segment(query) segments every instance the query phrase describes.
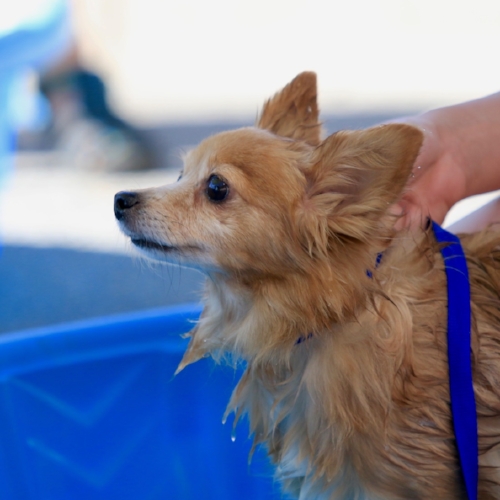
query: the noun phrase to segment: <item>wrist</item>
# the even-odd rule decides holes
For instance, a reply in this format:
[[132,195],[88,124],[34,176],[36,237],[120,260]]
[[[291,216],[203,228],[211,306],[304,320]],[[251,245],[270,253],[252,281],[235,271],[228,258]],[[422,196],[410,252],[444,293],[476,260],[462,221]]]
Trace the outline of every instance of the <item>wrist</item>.
[[424,141],[423,152],[426,156],[423,161],[428,165],[434,166],[437,172],[435,180],[436,186],[441,204],[448,210],[456,203],[475,193],[469,192],[471,185],[470,175],[472,170],[468,162],[466,153],[467,149],[467,140],[463,136],[465,132],[458,117],[456,116],[454,107],[449,107],[429,111],[421,115],[421,127],[424,132]]

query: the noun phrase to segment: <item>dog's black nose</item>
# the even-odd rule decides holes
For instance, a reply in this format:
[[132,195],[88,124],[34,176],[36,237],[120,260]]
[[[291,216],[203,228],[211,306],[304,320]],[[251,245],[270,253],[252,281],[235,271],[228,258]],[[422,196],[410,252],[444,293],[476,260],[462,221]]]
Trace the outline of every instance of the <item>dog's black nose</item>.
[[138,194],[134,192],[129,192],[123,191],[116,194],[114,198],[114,211],[116,219],[120,220],[124,217],[125,211],[131,208],[139,203],[139,198]]

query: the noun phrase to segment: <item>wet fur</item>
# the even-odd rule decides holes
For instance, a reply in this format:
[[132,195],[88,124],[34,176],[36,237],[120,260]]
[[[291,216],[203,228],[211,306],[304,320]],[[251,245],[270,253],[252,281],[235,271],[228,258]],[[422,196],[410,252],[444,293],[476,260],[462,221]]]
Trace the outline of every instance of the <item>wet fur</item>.
[[[138,192],[138,201],[121,220],[122,229],[133,239],[142,238],[164,246],[147,251],[151,257],[197,267],[207,274],[205,306],[179,370],[208,354],[219,360],[227,355],[245,360],[248,366],[230,401],[228,411],[248,415],[256,443],[265,443],[286,491],[299,499],[465,499],[450,418],[446,330],[447,301],[445,276],[439,249],[430,229],[416,233],[395,232],[387,208],[401,196],[423,139],[420,130],[406,125],[388,125],[361,131],[343,131],[323,139],[318,118],[315,74],[304,72],[267,103],[256,126],[211,136],[187,156],[182,178],[174,185]],[[500,233],[486,232],[462,237],[469,266],[473,304],[472,361],[479,422],[480,499],[500,498]],[[210,202],[205,193],[208,177],[215,172],[231,186],[228,198],[220,203]],[[382,263],[375,269],[376,255],[384,251]]]

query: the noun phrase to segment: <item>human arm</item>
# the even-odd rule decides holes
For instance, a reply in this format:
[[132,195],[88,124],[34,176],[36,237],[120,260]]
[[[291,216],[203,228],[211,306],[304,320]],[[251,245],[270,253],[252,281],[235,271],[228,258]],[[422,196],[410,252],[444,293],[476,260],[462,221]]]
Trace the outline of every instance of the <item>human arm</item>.
[[[406,118],[396,121],[412,124],[421,128],[424,133],[424,143],[414,166],[413,175],[403,198],[394,211],[402,216],[398,222],[398,227],[423,225],[428,216],[438,223],[442,223],[446,214],[455,203],[469,196],[500,189],[500,92],[481,99],[443,108],[436,109],[419,115]],[[496,217],[496,207],[500,221],[500,203],[490,205],[487,216],[476,220],[477,230]]]

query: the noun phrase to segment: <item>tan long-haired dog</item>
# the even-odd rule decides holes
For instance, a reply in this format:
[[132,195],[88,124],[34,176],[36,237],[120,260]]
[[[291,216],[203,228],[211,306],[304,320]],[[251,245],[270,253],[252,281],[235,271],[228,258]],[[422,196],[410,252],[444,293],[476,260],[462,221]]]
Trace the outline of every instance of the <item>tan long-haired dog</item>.
[[[446,280],[441,256],[431,229],[415,234],[393,231],[394,221],[387,209],[401,196],[422,142],[422,131],[407,125],[391,124],[360,131],[342,131],[322,139],[317,107],[315,73],[302,73],[266,104],[256,126],[223,133],[206,139],[186,157],[183,174],[177,183],[155,189],[118,193],[114,208],[122,229],[135,245],[154,258],[197,267],[208,275],[204,309],[179,369],[209,354],[218,360],[226,354],[246,360],[247,370],[233,393],[228,409],[248,415],[256,443],[265,443],[286,491],[301,499],[419,500],[465,498],[451,421],[446,338],[447,310]],[[500,498],[500,234],[482,233],[462,238],[469,266],[472,298],[472,358],[479,427],[480,499]],[[378,253],[383,252],[382,263],[375,265]]]

